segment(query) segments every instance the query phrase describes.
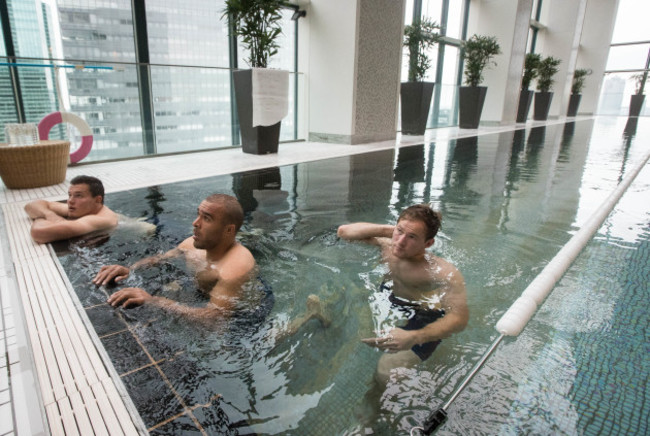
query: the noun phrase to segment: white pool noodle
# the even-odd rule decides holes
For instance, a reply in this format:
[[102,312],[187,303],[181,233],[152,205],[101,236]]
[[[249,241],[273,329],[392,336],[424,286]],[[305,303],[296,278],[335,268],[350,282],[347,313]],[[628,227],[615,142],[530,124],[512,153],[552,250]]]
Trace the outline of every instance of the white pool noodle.
[[544,300],[578,255],[597,231],[628,187],[636,177],[650,157],[650,151],[641,161],[624,179],[603,203],[599,207],[578,231],[564,246],[522,293],[521,297],[516,300],[496,324],[496,330],[504,335],[517,336],[534,314],[537,308]]

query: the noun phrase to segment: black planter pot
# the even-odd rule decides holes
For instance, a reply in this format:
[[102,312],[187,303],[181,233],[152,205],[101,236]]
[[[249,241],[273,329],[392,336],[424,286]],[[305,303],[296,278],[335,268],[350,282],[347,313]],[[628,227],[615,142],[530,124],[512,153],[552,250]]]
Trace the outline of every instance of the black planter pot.
[[643,107],[644,100],[645,96],[644,94],[632,94],[631,97],[629,109],[629,116],[638,117]]
[[575,117],[577,113],[578,109],[581,99],[581,94],[571,94],[567,111],[567,116],[570,117]]
[[534,100],[534,120],[547,120],[553,95],[553,92],[536,92]]
[[400,92],[401,114],[401,130],[402,134],[413,135],[423,135],[425,131],[434,87],[434,83],[430,82],[405,82],[401,83]]
[[520,95],[516,123],[525,123],[527,120],[529,111],[533,100],[534,92],[533,90],[520,90]]
[[235,95],[241,135],[242,151],[251,154],[262,154],[277,153],[279,141],[281,122],[275,124],[270,126],[252,126],[252,70],[233,71],[233,78],[235,90]]
[[462,86],[459,89],[459,128],[468,129],[474,129],[478,128],[485,99],[487,90],[487,87],[480,86],[476,87]]

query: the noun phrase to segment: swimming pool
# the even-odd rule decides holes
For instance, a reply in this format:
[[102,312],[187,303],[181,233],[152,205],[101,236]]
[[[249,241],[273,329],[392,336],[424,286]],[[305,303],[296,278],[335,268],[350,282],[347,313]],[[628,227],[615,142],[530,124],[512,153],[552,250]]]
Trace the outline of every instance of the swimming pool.
[[[614,187],[626,169],[644,152],[642,144],[649,139],[648,125],[641,121],[633,135],[625,120],[586,121],[479,136],[258,171],[109,194],[107,204],[116,211],[157,223],[158,231],[151,236],[120,228],[101,246],[59,245],[60,259],[86,311],[151,434],[285,434],[306,435],[347,434],[358,424],[357,412],[370,383],[379,354],[358,341],[373,333],[381,307],[374,300],[384,270],[373,248],[336,239],[336,226],[351,221],[393,222],[402,207],[419,202],[430,202],[443,213],[443,226],[433,250],[457,265],[466,278],[471,319],[466,330],[444,341],[431,358],[417,369],[403,371],[406,378],[391,386],[382,400],[383,415],[374,427],[377,434],[405,434],[445,400],[497,335],[493,326],[505,310]],[[647,356],[648,211],[644,201],[650,177],[644,169],[611,216],[519,338],[506,340],[449,410],[449,419],[438,434],[586,434],[647,432],[647,393]],[[115,310],[105,305],[105,290],[90,285],[90,279],[103,263],[124,263],[170,248],[189,235],[198,203],[211,192],[228,192],[239,198],[248,214],[240,240],[256,255],[264,279],[274,290],[275,307],[263,324],[241,329],[226,324],[210,332],[146,308]],[[292,338],[276,341],[277,329],[303,312],[306,296],[317,293],[336,316],[327,330],[313,321]],[[201,304],[192,286],[166,287],[161,275],[184,280],[183,265],[171,264],[132,279],[190,304]]]

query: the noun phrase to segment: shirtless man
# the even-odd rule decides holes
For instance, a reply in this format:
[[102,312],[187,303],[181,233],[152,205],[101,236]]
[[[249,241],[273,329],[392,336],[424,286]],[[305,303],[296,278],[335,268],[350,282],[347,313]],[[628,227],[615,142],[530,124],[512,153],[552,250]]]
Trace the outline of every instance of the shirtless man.
[[28,203],[24,209],[33,221],[31,227],[31,235],[36,243],[47,243],[84,235],[93,232],[111,229],[118,225],[118,215],[103,204],[104,200],[104,188],[102,182],[94,177],[81,175],[73,178],[69,187],[67,203],[38,200]]
[[392,281],[392,292],[389,299],[394,306],[410,309],[411,316],[404,326],[392,328],[382,336],[362,340],[367,344],[386,352],[379,360],[376,377],[380,385],[386,386],[392,369],[398,367],[412,367],[430,356],[442,339],[463,330],[467,324],[469,316],[466,299],[465,283],[461,273],[450,263],[425,251],[434,244],[434,238],[440,226],[441,216],[427,205],[415,205],[406,209],[401,213],[395,226],[366,223],[356,223],[339,226],[337,234],[345,240],[361,241],[378,246],[382,252],[383,261],[387,263],[389,271],[382,287],[391,289],[386,283]]
[[197,218],[193,221],[194,234],[182,242],[175,248],[161,255],[142,259],[129,268],[121,265],[103,266],[93,280],[95,285],[105,285],[112,281],[119,282],[127,278],[131,270],[156,263],[170,258],[183,256],[189,266],[195,273],[199,285],[209,296],[209,303],[203,307],[189,307],[163,297],[150,295],[145,289],[132,287],[124,288],[112,294],[108,299],[109,304],[126,308],[146,304],[152,304],[165,310],[199,320],[203,320],[230,313],[234,308],[243,291],[242,286],[256,277],[256,263],[250,251],[238,242],[235,237],[243,222],[244,215],[241,205],[234,197],[223,194],[212,194],[199,204]]

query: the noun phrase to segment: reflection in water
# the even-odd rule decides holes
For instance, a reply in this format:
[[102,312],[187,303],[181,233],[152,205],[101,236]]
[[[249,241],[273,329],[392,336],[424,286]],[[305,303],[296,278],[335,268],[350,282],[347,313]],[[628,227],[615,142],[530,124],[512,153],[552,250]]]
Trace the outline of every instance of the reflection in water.
[[628,161],[630,148],[637,131],[638,121],[638,117],[629,117],[626,123],[623,134],[623,140],[624,138],[623,146],[623,156],[621,168],[618,180],[619,184],[623,180],[625,173],[625,168]]
[[544,147],[544,143],[546,134],[546,126],[542,126],[540,127],[534,127],[530,130],[526,147],[526,172],[524,176],[526,180],[532,180],[538,175],[539,160],[541,151]]
[[417,203],[422,202],[422,198],[423,188],[422,184],[425,180],[426,174],[424,152],[424,145],[404,147],[398,150],[397,161],[394,170],[394,180],[397,187],[397,195],[398,201],[396,205],[398,209]]
[[281,186],[281,176],[279,167],[274,167],[262,170],[237,173],[233,174],[233,190],[245,213],[247,215],[254,211],[258,208],[259,203],[253,191],[276,190],[280,190]]
[[[159,222],[159,215],[165,210],[162,206],[166,199],[162,191],[159,186],[153,186],[147,188],[148,193],[145,198],[148,205],[149,205],[151,212],[151,217],[147,220],[158,226]],[[144,216],[149,215],[145,211]],[[158,231],[158,228],[155,230]]]
[[461,138],[457,139],[454,146],[451,160],[448,168],[447,181],[450,188],[464,189],[467,184],[469,177],[475,172],[478,158],[478,136],[473,137]]
[[569,158],[570,154],[570,147],[572,143],[575,131],[575,122],[569,122],[564,125],[560,151],[558,158],[558,162],[567,162]]

